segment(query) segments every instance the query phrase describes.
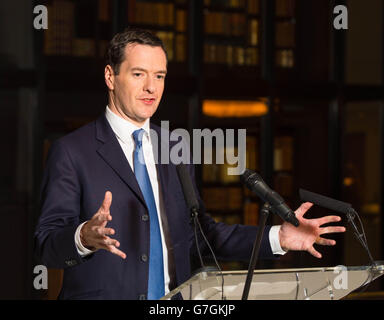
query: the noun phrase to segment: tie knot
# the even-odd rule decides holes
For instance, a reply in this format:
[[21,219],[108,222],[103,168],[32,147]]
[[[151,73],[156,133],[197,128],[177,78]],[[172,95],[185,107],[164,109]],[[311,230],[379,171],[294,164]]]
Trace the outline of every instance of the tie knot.
[[136,147],[139,148],[141,147],[142,143],[142,139],[145,132],[144,129],[140,128],[142,129],[135,130],[132,135],[133,135],[133,138],[135,142]]

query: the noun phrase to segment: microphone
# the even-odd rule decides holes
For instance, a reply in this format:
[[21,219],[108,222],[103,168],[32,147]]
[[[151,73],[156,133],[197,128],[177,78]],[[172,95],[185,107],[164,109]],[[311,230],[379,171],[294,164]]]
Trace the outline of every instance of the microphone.
[[218,262],[215,254],[208,240],[205,235],[198,219],[199,203],[196,196],[191,178],[187,168],[184,163],[179,163],[181,164],[176,165],[176,168],[179,180],[181,184],[184,196],[188,209],[191,214],[191,222],[193,222],[194,228],[194,232],[196,248],[200,262],[201,266],[196,272],[216,271],[216,268],[210,267],[206,267],[203,261],[203,258],[200,251],[197,232],[197,226],[205,242],[211,253],[222,279],[222,300],[224,300],[224,277],[222,271]]
[[[302,201],[307,201],[317,205],[337,212],[344,213],[347,217],[348,221],[352,226],[354,230],[354,234],[363,247],[366,251],[370,260],[372,266],[374,267],[376,264],[369,249],[368,243],[366,238],[364,229],[363,224],[357,212],[353,208],[351,204],[337,200],[318,194],[303,189],[299,189],[300,197]],[[358,218],[361,230],[359,230],[354,221],[355,217]]]
[[268,203],[271,207],[271,211],[280,216],[283,220],[288,222],[295,226],[299,226],[299,222],[296,217],[294,213],[285,203],[282,197],[277,193],[269,188],[267,184],[263,180],[259,174],[255,172],[248,169],[245,169],[244,173],[241,175],[241,179],[242,183],[246,185],[249,189],[258,195],[263,201]]
[[193,186],[190,176],[190,175],[186,167],[182,162],[181,164],[177,165],[176,168],[180,183],[181,183],[184,196],[189,211],[191,212],[192,218],[198,215],[199,205]]
[[355,212],[354,211],[351,204],[337,200],[318,194],[303,189],[299,189],[299,191],[300,199],[304,202],[310,202],[319,206],[338,212],[346,214],[352,214]]

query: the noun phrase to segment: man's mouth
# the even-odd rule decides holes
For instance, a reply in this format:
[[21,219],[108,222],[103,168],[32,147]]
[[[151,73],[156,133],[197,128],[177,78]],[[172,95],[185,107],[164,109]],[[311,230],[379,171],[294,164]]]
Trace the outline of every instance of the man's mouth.
[[144,104],[149,105],[153,104],[155,100],[155,98],[143,98],[139,100],[143,101]]

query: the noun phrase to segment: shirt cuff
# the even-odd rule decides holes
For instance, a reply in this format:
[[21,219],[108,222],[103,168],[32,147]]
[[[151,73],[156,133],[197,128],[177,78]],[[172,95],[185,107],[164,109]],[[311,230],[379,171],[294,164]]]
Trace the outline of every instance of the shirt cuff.
[[279,225],[275,225],[277,226],[272,226],[270,229],[269,235],[269,239],[271,247],[273,254],[278,255],[283,255],[287,253],[287,251],[284,251],[281,247],[279,237],[279,233],[281,226]]
[[88,256],[89,255],[95,252],[97,250],[93,251],[88,249],[83,246],[81,242],[80,236],[80,232],[82,227],[87,221],[85,221],[77,227],[75,234],[75,243],[77,250],[78,254],[82,257]]

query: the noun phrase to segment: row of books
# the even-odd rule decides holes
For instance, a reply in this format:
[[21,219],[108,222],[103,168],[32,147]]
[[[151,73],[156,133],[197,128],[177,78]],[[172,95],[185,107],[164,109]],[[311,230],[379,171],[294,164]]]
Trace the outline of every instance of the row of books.
[[47,55],[72,55],[72,40],[74,37],[74,3],[62,0],[55,0],[47,6],[48,12],[48,29],[44,31],[44,53]]
[[[233,36],[242,36],[246,35],[248,44],[256,47],[259,43],[259,20],[255,18],[250,19],[246,22],[243,17],[240,24],[237,23],[235,18],[240,16],[236,14],[227,15],[229,14],[218,15],[215,13],[209,13],[205,15],[205,33],[208,35],[216,35],[228,37]],[[245,28],[247,24],[247,35],[245,32]],[[212,16],[215,19],[211,19]]]
[[294,141],[292,136],[284,135],[286,136],[279,136],[274,139],[274,171],[293,171],[293,156],[294,144],[293,146]]
[[207,34],[211,34],[229,36],[243,36],[246,32],[246,24],[247,22],[246,15],[241,13],[236,13],[218,12],[206,10],[204,13],[204,32]]
[[259,0],[204,0],[204,3],[205,7],[223,8],[242,9],[246,9],[247,13],[250,14],[258,14],[260,5]]
[[[260,6],[260,0],[204,0],[204,4],[206,7],[223,8],[232,8],[239,9],[244,8],[248,14],[259,14]],[[275,13],[277,17],[293,17],[294,15],[296,0],[275,0]]]
[[162,26],[173,26],[175,21],[174,13],[175,9],[175,4],[168,2],[142,1],[128,1],[128,14],[129,22],[135,24],[142,24]]
[[293,68],[295,64],[294,51],[289,49],[286,49],[282,50],[276,50],[276,66],[283,68]]
[[296,1],[294,0],[275,0],[275,12],[277,17],[288,17],[293,18],[295,14],[295,9]]
[[206,187],[202,189],[202,198],[207,210],[241,210],[243,205],[243,196],[241,187]]
[[156,34],[163,42],[166,48],[168,56],[168,60],[170,61],[185,62],[187,58],[187,42],[186,35],[181,33],[177,33],[165,31],[157,31]]
[[276,25],[276,34],[275,43],[276,47],[291,47],[291,48],[295,47],[295,24],[290,21],[284,21],[282,22],[277,22]]
[[216,222],[223,222],[230,225],[235,224],[240,224],[244,223],[243,220],[242,216],[240,214],[232,213],[225,213],[219,214],[216,212],[208,212],[211,216]]
[[[79,24],[76,20],[76,6],[74,2],[66,0],[53,0],[48,5],[48,29],[44,31],[44,42],[43,51],[45,55],[75,56],[82,57],[104,56],[105,51],[108,41],[107,39],[100,39],[97,43],[94,37],[78,37],[76,28]],[[100,23],[109,21],[109,2],[106,0],[99,0],[98,5],[98,20]],[[77,17],[79,20],[81,17]]]
[[246,0],[204,0],[204,5],[208,7],[211,6],[217,6],[227,8],[244,8],[246,3]]
[[259,202],[256,202],[247,200],[244,204],[244,207],[237,212],[238,213],[231,211],[218,213],[216,210],[211,211],[207,211],[214,219],[217,222],[223,222],[229,224],[237,224],[254,225],[258,225],[259,221],[259,209],[260,207]]
[[[275,137],[274,144],[274,171],[279,172],[293,172],[293,163],[294,141],[292,136],[285,135]],[[215,160],[212,159],[213,164],[203,164],[202,169],[202,174],[203,182],[212,183],[220,183],[224,184],[229,183],[235,183],[240,181],[238,176],[234,175],[228,175],[228,169],[235,166],[227,163],[221,164],[217,164]],[[247,136],[246,143],[246,168],[257,171],[259,167],[259,146],[257,136]],[[235,148],[233,154],[238,154],[237,148]],[[222,154],[224,154],[224,150],[217,150]],[[212,158],[215,158],[214,154]],[[285,177],[281,177],[282,180]]]
[[229,66],[238,65],[242,65],[255,66],[259,64],[259,53],[257,47],[251,47],[245,48],[240,46],[224,45],[213,44],[206,43],[204,46],[204,63],[215,64],[225,64]]

